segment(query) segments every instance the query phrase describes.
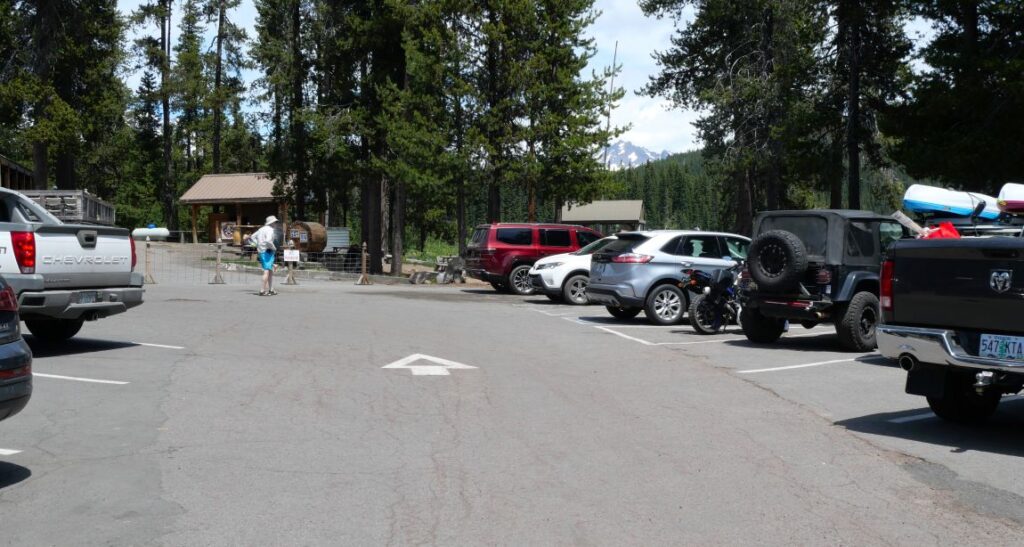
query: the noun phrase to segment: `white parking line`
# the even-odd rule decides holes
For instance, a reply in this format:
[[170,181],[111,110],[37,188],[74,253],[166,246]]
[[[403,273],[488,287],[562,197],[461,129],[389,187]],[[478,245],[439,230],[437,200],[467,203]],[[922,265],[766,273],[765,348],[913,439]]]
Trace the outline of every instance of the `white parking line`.
[[9,456],[17,454],[21,452],[20,450],[0,449],[0,456]]
[[737,371],[740,374],[749,374],[767,372],[804,368],[820,366],[824,365],[856,361],[858,358],[850,358],[846,359],[841,359],[804,364],[778,367],[758,369]]
[[601,326],[595,326],[595,328],[604,331],[641,344],[649,346],[654,346],[659,344],[654,343],[638,338],[633,337],[613,330],[609,328]]
[[117,385],[126,385],[130,382],[107,380],[86,378],[57,375],[50,374],[36,373],[34,371],[33,376],[36,377],[84,382]]
[[181,350],[186,349],[185,347],[179,346],[159,344],[138,342],[132,342],[130,343],[142,346],[170,349]]

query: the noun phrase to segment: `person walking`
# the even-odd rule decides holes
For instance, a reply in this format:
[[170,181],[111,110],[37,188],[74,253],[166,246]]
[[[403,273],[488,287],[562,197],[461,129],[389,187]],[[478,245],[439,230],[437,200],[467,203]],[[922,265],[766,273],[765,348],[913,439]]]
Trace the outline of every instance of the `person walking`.
[[271,215],[266,218],[265,225],[255,232],[250,238],[251,243],[257,248],[259,261],[263,270],[261,291],[259,292],[259,296],[269,296],[278,294],[273,288],[273,271],[276,254],[276,245],[274,244],[275,234],[274,225],[279,222],[275,215]]

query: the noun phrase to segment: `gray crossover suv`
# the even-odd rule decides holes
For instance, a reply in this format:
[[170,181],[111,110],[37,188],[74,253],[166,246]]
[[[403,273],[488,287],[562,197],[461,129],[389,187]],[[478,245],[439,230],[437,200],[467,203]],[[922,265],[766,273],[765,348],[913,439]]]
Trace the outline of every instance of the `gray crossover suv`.
[[659,325],[678,324],[683,320],[690,296],[682,287],[684,283],[682,269],[689,268],[711,271],[734,265],[736,260],[745,259],[750,242],[750,238],[728,233],[693,231],[663,230],[618,233],[617,239],[593,255],[588,293],[589,302],[603,304],[614,317],[631,319],[644,310],[649,321]]

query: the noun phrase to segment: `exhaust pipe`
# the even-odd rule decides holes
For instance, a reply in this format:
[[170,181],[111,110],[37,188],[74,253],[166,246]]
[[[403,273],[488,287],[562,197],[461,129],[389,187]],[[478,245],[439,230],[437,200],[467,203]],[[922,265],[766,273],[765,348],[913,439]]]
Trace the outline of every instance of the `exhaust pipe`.
[[910,354],[902,354],[898,359],[898,363],[901,369],[908,372],[913,370],[918,364],[917,358]]

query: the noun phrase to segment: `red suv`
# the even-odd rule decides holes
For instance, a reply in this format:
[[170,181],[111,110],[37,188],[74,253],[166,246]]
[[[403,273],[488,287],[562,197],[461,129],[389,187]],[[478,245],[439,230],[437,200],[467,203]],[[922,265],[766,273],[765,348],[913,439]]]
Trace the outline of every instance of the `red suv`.
[[498,223],[477,226],[467,249],[466,270],[470,276],[490,283],[497,291],[509,291],[515,294],[526,295],[534,291],[528,273],[534,262],[543,257],[551,255],[572,252],[603,237],[600,233],[582,226],[558,224],[521,224]]

